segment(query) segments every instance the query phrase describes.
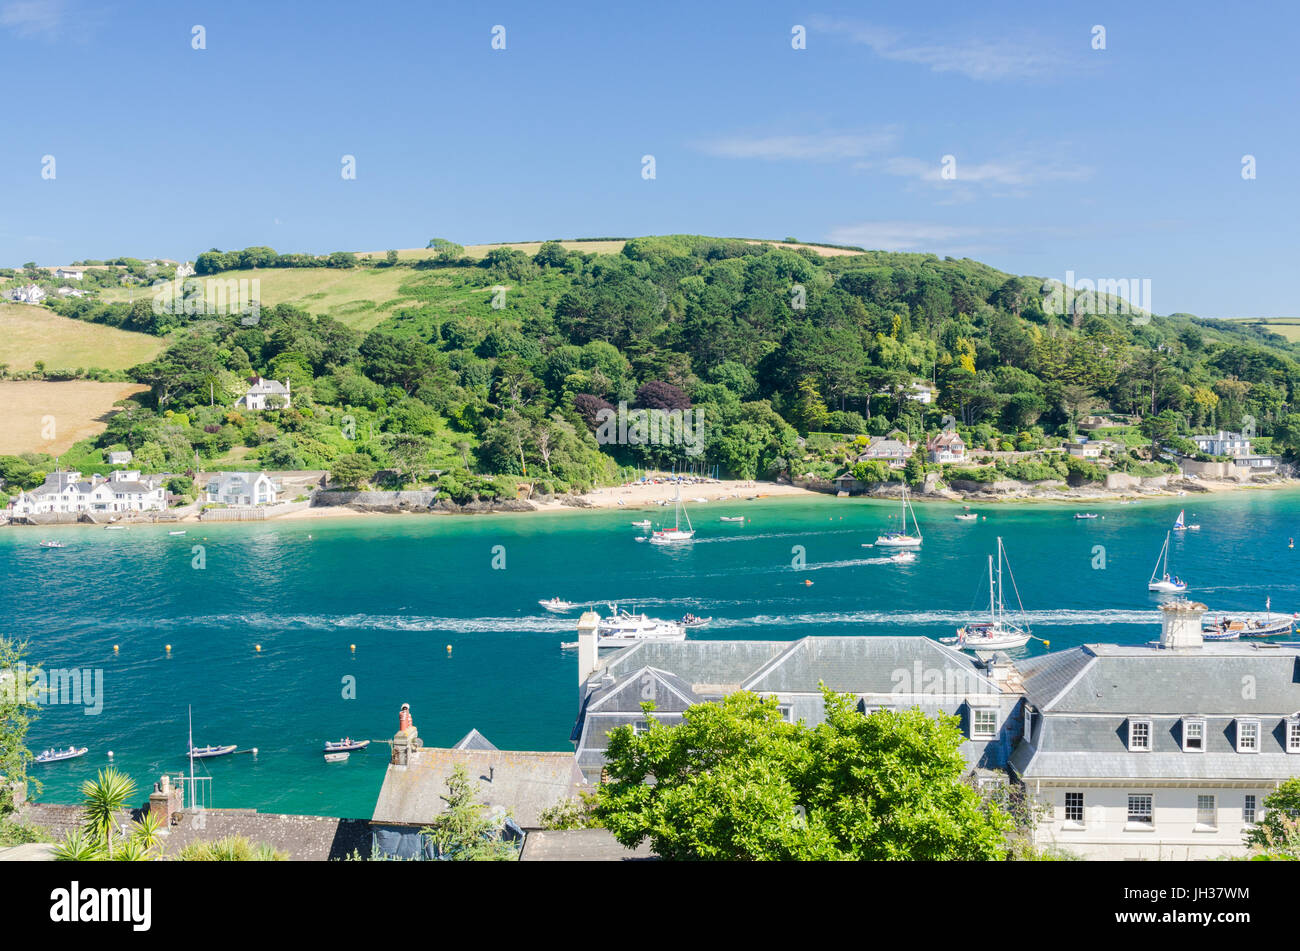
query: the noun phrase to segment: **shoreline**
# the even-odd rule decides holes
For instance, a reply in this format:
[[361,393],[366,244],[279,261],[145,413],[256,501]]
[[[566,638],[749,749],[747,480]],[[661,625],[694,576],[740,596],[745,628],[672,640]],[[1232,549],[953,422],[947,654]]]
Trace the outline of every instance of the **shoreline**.
[[[550,497],[543,501],[512,501],[501,507],[486,503],[482,509],[466,511],[414,509],[400,510],[334,505],[313,506],[308,502],[280,503],[268,509],[265,519],[202,520],[196,511],[172,510],[162,520],[139,517],[118,519],[114,524],[124,527],[156,527],[185,532],[196,526],[233,525],[264,525],[271,522],[299,522],[427,516],[516,515],[520,514],[624,510],[637,513],[670,508],[679,484],[665,482],[600,487],[580,496]],[[1224,497],[1250,491],[1282,491],[1300,489],[1300,479],[1287,478],[1258,483],[1231,483],[1201,480],[1192,483],[1182,480],[1163,488],[1108,490],[1103,488],[1057,489],[1036,492],[1027,483],[1025,489],[997,493],[944,490],[909,495],[914,504],[1010,506],[1089,504],[1106,505],[1190,498]],[[781,483],[752,480],[712,480],[680,484],[683,503],[692,509],[702,504],[798,498],[890,502],[901,498],[901,484],[888,483],[884,491],[863,492],[841,497],[834,492]],[[30,525],[5,519],[0,526],[36,529],[75,527],[106,528],[106,522],[64,521]]]

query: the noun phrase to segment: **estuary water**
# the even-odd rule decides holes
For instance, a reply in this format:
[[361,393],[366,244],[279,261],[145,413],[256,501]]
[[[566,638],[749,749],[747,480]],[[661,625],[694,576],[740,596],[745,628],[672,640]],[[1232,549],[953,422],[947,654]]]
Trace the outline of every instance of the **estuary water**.
[[[1169,568],[1190,582],[1188,596],[1225,611],[1300,610],[1300,555],[1287,541],[1300,533],[1300,492],[1285,490],[1083,505],[974,505],[979,521],[957,522],[957,504],[916,504],[925,543],[915,563],[889,564],[884,550],[862,546],[898,523],[898,503],[829,497],[687,503],[698,534],[694,544],[670,550],[636,542],[632,520],[671,521],[672,508],[473,516],[404,516],[185,526],[186,536],[169,536],[169,525],[112,531],[91,527],[0,530],[0,581],[4,634],[28,641],[28,662],[102,674],[102,697],[43,706],[29,736],[29,748],[88,746],[85,758],[31,768],[46,802],[77,802],[80,783],[111,762],[134,777],[143,797],[160,775],[187,771],[187,707],[193,707],[195,745],[236,744],[247,752],[199,763],[198,772],[211,778],[211,806],[364,818],[371,815],[387,763],[387,747],[379,743],[341,764],[326,764],[320,750],[326,738],[391,738],[401,703],[408,702],[426,746],[449,746],[474,727],[502,749],[566,750],[577,709],[577,653],[559,646],[574,639],[577,613],[548,614],[536,602],[552,597],[604,606],[608,600],[667,619],[690,613],[715,619],[692,639],[793,639],[809,635],[951,635],[956,626],[988,609],[987,560],[1000,534],[1033,631],[1059,649],[1091,642],[1140,643],[1158,637],[1160,597],[1145,590],[1162,543],[1180,508],[1201,529],[1172,538]],[[40,548],[43,537],[57,537],[65,548]],[[1103,517],[1074,520],[1085,509]]]

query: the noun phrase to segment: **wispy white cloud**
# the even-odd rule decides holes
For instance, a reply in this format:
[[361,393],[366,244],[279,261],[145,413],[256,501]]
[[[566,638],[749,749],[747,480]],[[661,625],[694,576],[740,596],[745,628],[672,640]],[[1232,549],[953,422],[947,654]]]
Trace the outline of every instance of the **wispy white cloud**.
[[915,40],[886,29],[866,24],[819,17],[811,20],[814,30],[841,36],[853,43],[866,46],[883,59],[923,66],[936,73],[956,73],[978,80],[1000,80],[1041,77],[1061,68],[1065,59],[1064,51],[1056,44],[1024,32],[996,35],[991,27],[988,37],[971,36],[956,40]]
[[696,149],[714,157],[778,161],[828,161],[863,158],[891,148],[897,141],[897,133],[889,129],[857,134],[813,134],[734,136],[722,137],[696,143]]
[[0,6],[0,26],[11,30],[21,37],[43,36],[54,36],[61,32],[65,23],[67,11],[65,0],[17,0]]
[[860,167],[866,169],[876,168],[889,174],[922,182],[949,185],[969,184],[1021,188],[1046,182],[1063,181],[1082,181],[1089,178],[1093,171],[1091,167],[1050,158],[1040,158],[1029,156],[980,162],[964,162],[956,155],[952,165],[954,177],[943,178],[943,166],[940,160],[929,161],[911,157],[895,156],[876,164],[862,163]]
[[1003,233],[1002,229],[895,220],[868,222],[834,228],[825,238],[829,243],[853,245],[872,250],[931,253],[956,256],[969,256],[994,249]]

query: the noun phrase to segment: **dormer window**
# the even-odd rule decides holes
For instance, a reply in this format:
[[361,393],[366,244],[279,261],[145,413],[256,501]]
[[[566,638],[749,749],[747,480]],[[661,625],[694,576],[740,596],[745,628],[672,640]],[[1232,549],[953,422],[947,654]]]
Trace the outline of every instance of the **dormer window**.
[[1202,719],[1184,719],[1182,732],[1183,748],[1184,752],[1204,752],[1206,735],[1206,721]]
[[1028,742],[1032,741],[1034,713],[1031,708],[1026,707],[1024,712],[1023,733],[1023,739]]
[[1130,752],[1148,751],[1152,749],[1151,743],[1152,737],[1152,722],[1148,720],[1130,720],[1129,726],[1128,747]]
[[973,739],[987,739],[992,738],[996,735],[997,723],[997,710],[992,708],[972,708],[971,733]]
[[1260,745],[1261,725],[1259,720],[1238,719],[1237,724],[1237,752],[1242,753],[1260,753]]
[[1300,715],[1286,719],[1286,751],[1289,753],[1300,753]]

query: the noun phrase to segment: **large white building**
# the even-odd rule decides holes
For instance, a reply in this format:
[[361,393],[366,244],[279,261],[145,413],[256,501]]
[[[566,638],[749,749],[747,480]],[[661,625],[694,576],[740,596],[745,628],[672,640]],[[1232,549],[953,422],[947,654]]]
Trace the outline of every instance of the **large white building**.
[[1264,799],[1282,782],[1300,774],[1300,647],[1259,642],[1205,642],[1200,631],[1204,605],[1180,601],[1164,604],[1161,641],[1141,646],[1088,645],[1017,662],[1025,694],[1023,737],[1008,766],[1045,810],[1035,832],[1037,841],[1090,859],[1202,859],[1245,854],[1243,835],[1262,817]]
[[[290,381],[286,379],[283,383],[273,380],[266,380],[260,377],[256,377],[251,381],[251,385],[244,395],[236,402],[236,406],[242,407],[250,410],[259,411],[271,408],[287,409],[291,406],[290,387]],[[275,398],[279,401],[273,406],[268,406],[268,398]]]
[[236,507],[246,507],[276,503],[279,489],[265,472],[221,472],[213,475],[206,487],[206,501]]
[[28,492],[22,492],[9,503],[10,515],[100,513],[115,513],[165,510],[166,506],[166,489],[153,478],[143,478],[138,470],[119,470],[111,473],[108,478],[96,475],[84,480],[79,472],[59,471],[47,474],[44,484]]

